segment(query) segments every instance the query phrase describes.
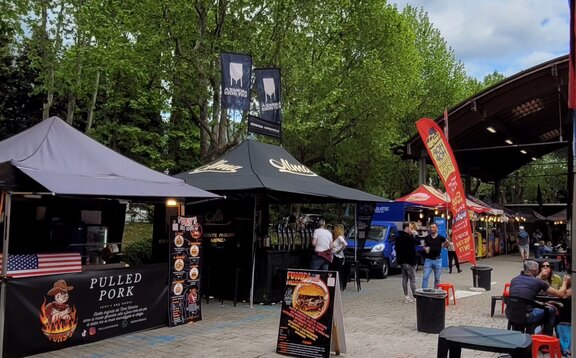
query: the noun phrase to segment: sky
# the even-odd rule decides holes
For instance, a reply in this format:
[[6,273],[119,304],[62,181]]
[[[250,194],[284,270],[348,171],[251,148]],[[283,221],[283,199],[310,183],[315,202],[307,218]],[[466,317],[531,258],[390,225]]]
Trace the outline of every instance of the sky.
[[568,0],[388,0],[388,4],[396,4],[400,10],[407,4],[424,9],[434,27],[438,29],[447,43],[453,50],[457,59],[465,65],[467,74],[480,80],[495,71],[509,76],[554,58],[568,54],[569,50],[569,9]]

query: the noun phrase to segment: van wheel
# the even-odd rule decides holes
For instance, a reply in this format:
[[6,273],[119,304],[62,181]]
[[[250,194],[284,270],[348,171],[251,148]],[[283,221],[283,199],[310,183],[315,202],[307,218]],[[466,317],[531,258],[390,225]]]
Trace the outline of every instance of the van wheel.
[[380,278],[385,279],[388,277],[390,269],[390,266],[388,260],[384,260],[380,269],[378,273],[379,273]]

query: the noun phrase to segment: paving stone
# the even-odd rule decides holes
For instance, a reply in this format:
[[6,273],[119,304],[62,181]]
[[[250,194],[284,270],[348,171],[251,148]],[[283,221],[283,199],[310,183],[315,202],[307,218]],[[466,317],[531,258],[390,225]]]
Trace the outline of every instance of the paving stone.
[[[181,326],[160,328],[39,355],[34,357],[67,358],[85,357],[93,358],[124,357],[128,358],[153,357],[187,357],[197,358],[239,357],[256,358],[283,357],[275,353],[281,305],[256,305],[251,309],[248,303],[240,303],[234,308],[232,302],[224,301],[223,305],[212,299],[210,304],[202,303],[203,321]],[[404,303],[400,274],[394,274],[385,279],[372,279],[368,282],[362,281],[362,291],[357,292],[352,282],[343,293],[344,319],[348,354],[344,357],[377,358],[424,358],[435,357],[438,335],[418,332],[416,328],[416,305]],[[491,295],[501,295],[504,284],[522,270],[520,257],[516,254],[484,259],[479,263],[492,266],[491,279],[493,283],[491,290],[472,296],[457,298],[457,304],[446,306],[446,326],[467,325],[506,328],[506,320],[500,313],[501,306],[497,305],[495,316],[490,318]],[[458,274],[443,271],[442,282],[451,282],[457,290],[468,291],[472,284],[472,275],[469,264],[462,264],[463,272]],[[462,357],[497,357],[501,354],[462,350]],[[421,270],[417,274],[417,288],[421,283]]]

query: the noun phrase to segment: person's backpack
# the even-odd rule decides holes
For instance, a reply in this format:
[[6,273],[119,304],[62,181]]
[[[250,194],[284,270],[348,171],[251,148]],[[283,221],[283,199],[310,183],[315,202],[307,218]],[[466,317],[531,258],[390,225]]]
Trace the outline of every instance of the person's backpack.
[[560,341],[561,348],[562,350],[562,354],[566,356],[570,356],[571,352],[571,323],[561,322],[556,327],[556,334]]

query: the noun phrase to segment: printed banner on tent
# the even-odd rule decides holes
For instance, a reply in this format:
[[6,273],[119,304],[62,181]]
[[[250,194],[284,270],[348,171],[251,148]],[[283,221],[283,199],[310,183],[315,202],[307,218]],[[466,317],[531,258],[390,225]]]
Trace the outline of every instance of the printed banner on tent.
[[260,113],[260,118],[266,121],[276,123],[282,123],[281,110],[281,94],[280,69],[276,68],[269,68],[267,69],[255,69],[255,84],[259,99]]
[[201,303],[200,296],[201,264],[203,225],[203,216],[176,216],[171,218],[172,223],[170,233],[170,276],[169,307],[169,320],[170,326],[174,326],[187,323],[201,320]]
[[462,261],[468,261],[476,265],[474,243],[471,226],[467,210],[466,198],[459,170],[451,148],[443,132],[440,128],[432,119],[427,118],[423,118],[415,122],[420,135],[436,169],[445,187],[447,193],[451,201],[451,209],[453,218],[452,227],[452,238],[458,258]]
[[281,127],[281,123],[271,122],[255,116],[249,114],[248,127],[248,131],[254,133],[265,135],[278,138],[282,137]]
[[113,269],[17,279],[7,281],[6,292],[7,300],[4,356],[9,357],[20,357],[92,342],[129,333],[166,325],[168,315],[167,304],[167,281],[168,271],[165,263],[131,268]]
[[222,91],[222,108],[227,109],[235,109],[243,111],[248,111],[250,106],[251,76],[252,60],[251,56],[247,55],[227,53],[221,53],[221,65],[222,81],[221,85]]

